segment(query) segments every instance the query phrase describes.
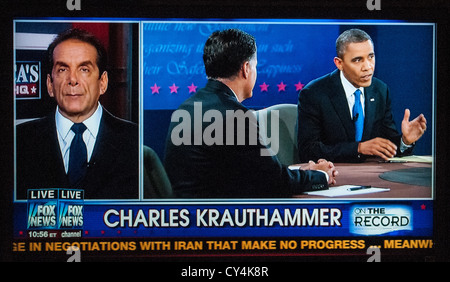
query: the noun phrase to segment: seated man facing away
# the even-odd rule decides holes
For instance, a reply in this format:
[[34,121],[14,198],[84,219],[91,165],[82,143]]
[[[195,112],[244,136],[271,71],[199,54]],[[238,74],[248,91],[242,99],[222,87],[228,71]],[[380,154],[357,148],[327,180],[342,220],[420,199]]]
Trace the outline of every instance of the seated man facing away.
[[257,74],[256,68],[257,62],[256,45],[254,37],[237,29],[214,32],[206,41],[203,57],[208,80],[207,85],[181,104],[172,116],[167,139],[165,161],[165,167],[176,196],[184,198],[287,197],[307,191],[327,189],[329,184],[334,184],[337,172],[333,164],[325,160],[309,164],[310,170],[291,170],[286,166],[282,165],[274,155],[264,156],[262,152],[268,148],[259,142],[251,142],[254,135],[258,139],[259,129],[253,112],[241,104],[243,100],[251,97]]

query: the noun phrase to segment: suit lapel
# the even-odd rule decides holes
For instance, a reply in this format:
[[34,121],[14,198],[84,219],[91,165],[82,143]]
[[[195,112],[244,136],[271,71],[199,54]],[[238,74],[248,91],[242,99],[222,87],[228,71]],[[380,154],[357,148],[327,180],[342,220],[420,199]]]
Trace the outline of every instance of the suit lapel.
[[369,86],[370,87],[368,87],[364,89],[365,94],[365,109],[364,114],[365,112],[364,128],[362,140],[366,140],[370,139],[371,131],[372,133],[373,122],[375,117],[376,103],[377,103],[373,90],[373,88]]
[[103,163],[107,164],[111,164],[114,160],[117,154],[113,152],[119,151],[119,144],[116,144],[117,142],[116,138],[111,137],[111,131],[112,133],[111,124],[111,117],[109,113],[104,108],[103,113],[100,124],[99,131],[95,145],[93,151],[90,163],[97,166],[97,161],[101,159]]
[[330,74],[330,80],[331,85],[330,89],[336,89],[336,91],[330,91],[329,96],[333,106],[341,122],[345,129],[348,138],[354,138],[355,134],[355,130],[354,125],[351,118],[351,114],[348,107],[348,104],[344,89],[340,80],[339,72],[340,71],[336,70]]
[[57,177],[57,183],[63,186],[68,185],[68,180],[67,175],[65,171],[64,164],[59,143],[57,133],[56,127],[55,116],[54,112],[49,116],[47,117],[49,121],[47,124],[48,126],[44,127],[41,132],[42,140],[40,143],[44,148],[40,150],[44,154],[40,157],[47,160],[43,163],[54,164],[56,165],[49,168],[49,169],[53,175]]

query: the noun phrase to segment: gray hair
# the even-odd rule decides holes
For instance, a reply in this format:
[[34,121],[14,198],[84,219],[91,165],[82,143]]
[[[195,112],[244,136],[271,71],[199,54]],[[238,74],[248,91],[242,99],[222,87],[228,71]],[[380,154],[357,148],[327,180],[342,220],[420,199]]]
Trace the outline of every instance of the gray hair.
[[336,52],[338,57],[341,58],[343,57],[346,48],[349,43],[357,43],[364,42],[368,40],[369,40],[373,43],[372,39],[371,38],[365,31],[358,29],[350,29],[345,31],[337,38],[336,43]]

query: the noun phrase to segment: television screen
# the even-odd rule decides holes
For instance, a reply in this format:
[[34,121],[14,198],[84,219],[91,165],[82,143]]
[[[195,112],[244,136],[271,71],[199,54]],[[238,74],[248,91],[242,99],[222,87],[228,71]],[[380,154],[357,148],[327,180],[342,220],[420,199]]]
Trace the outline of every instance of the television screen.
[[[8,229],[6,247],[10,250],[4,260],[21,261],[259,261],[415,261],[442,260],[443,219],[445,194],[438,163],[442,165],[441,126],[445,119],[442,115],[442,68],[448,68],[444,60],[441,18],[425,19],[375,16],[378,1],[354,7],[364,11],[365,18],[317,16],[292,16],[289,12],[274,14],[292,6],[285,4],[264,13],[247,17],[231,13],[238,5],[226,6],[224,16],[206,16],[191,6],[183,17],[178,10],[170,14],[171,3],[161,9],[161,17],[154,11],[146,15],[138,5],[100,17],[90,15],[86,1],[67,1],[61,12],[12,15],[6,37],[11,38],[8,90],[12,97],[6,105],[12,118],[6,121],[10,131],[7,150],[11,165],[5,185]],[[364,91],[361,115],[353,115],[354,98],[346,99],[345,94],[351,87]],[[74,160],[82,156],[84,179],[72,184]],[[361,141],[347,140],[361,117],[365,122]],[[176,277],[201,276],[202,268],[182,267]],[[259,266],[245,275],[267,276],[271,267]],[[239,275],[233,268],[216,269],[215,277]],[[384,142],[379,152],[361,150],[372,141]],[[70,126],[84,122],[88,129],[79,135]],[[83,143],[81,152],[71,154],[81,148],[73,146],[79,139]],[[138,11],[131,17],[129,9]]]

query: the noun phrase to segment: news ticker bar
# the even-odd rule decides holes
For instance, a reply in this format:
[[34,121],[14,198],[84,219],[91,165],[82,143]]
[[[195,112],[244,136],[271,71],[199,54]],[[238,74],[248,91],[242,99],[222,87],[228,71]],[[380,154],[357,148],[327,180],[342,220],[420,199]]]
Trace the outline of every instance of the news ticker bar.
[[105,252],[112,255],[131,254],[149,256],[179,256],[202,255],[218,255],[222,256],[235,255],[251,256],[256,255],[297,255],[301,256],[326,254],[330,255],[349,254],[367,254],[396,252],[402,250],[410,253],[414,251],[425,251],[436,248],[432,239],[425,237],[412,237],[392,238],[384,237],[378,237],[328,238],[324,237],[314,238],[266,238],[196,238],[188,239],[158,238],[154,240],[142,238],[111,239],[99,240],[89,239],[73,241],[55,240],[46,241],[42,240],[18,241],[12,243],[13,253],[55,253],[62,252],[66,253],[70,250],[82,252],[86,256],[100,252]]
[[332,200],[317,202],[302,200],[285,203],[270,202],[258,203],[246,203],[229,201],[225,203],[206,203],[190,204],[171,202],[130,202],[84,201],[81,190],[62,189],[30,190],[28,202],[14,202],[14,238],[85,238],[186,237],[336,237],[377,235],[388,236],[433,236],[433,200],[409,200],[401,201],[379,200],[353,201],[336,201]]

